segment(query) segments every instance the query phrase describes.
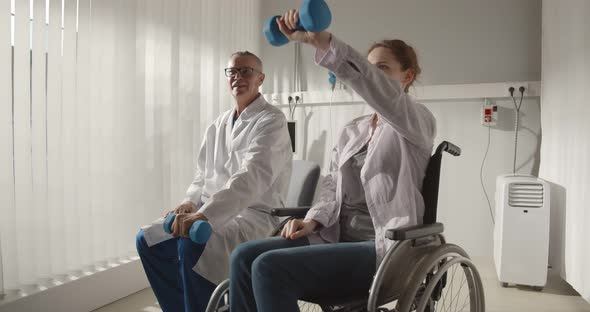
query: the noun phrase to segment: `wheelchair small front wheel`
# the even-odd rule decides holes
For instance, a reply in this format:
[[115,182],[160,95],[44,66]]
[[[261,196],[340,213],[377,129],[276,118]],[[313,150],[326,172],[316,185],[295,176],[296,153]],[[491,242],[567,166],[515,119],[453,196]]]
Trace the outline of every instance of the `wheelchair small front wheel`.
[[210,299],[205,312],[227,312],[230,310],[229,301],[229,278],[220,283],[214,291]]

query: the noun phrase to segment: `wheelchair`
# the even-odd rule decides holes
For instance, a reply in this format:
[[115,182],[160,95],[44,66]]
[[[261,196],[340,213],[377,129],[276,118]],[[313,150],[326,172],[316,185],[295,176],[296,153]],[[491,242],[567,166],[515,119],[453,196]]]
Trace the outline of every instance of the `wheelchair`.
[[[466,252],[459,246],[447,243],[443,235],[444,225],[436,222],[441,163],[443,151],[458,157],[461,152],[460,148],[450,142],[444,141],[438,147],[430,159],[423,183],[422,193],[425,205],[423,224],[396,229],[391,229],[386,232],[386,237],[395,241],[384,257],[377,270],[370,288],[366,293],[360,293],[357,297],[335,298],[301,298],[299,303],[300,311],[349,312],[423,312],[446,311],[457,312],[462,311],[485,312],[484,292],[480,274]],[[218,312],[229,311],[229,280],[225,280],[215,289],[207,308],[207,312]],[[273,209],[271,215],[286,217],[273,232],[273,236],[279,235],[281,228],[291,219],[304,217],[310,207],[292,208]]]

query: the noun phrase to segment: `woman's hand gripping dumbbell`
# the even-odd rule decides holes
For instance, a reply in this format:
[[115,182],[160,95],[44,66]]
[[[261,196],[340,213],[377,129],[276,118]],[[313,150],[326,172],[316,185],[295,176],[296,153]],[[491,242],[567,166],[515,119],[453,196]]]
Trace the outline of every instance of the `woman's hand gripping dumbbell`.
[[[298,17],[295,25],[289,25],[291,29],[299,30],[303,30],[314,33],[319,33],[328,28],[331,22],[331,13],[328,6],[324,0],[304,0],[298,10],[294,10]],[[277,20],[282,17],[278,15],[277,16],[273,16],[266,20],[263,25],[263,32],[268,42],[274,46],[280,46],[288,43],[289,39],[280,29]]]

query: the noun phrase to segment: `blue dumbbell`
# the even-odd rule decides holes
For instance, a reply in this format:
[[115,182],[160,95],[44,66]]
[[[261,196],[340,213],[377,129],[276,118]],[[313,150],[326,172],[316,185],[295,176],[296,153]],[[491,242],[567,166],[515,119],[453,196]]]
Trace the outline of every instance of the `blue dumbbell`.
[[[207,221],[198,220],[194,222],[189,231],[189,236],[192,241],[198,244],[205,244],[211,236],[212,231],[211,226]],[[177,214],[170,213],[166,218],[163,224],[164,230],[167,233],[172,234],[172,225],[175,218]]]
[[[299,17],[297,25],[297,30],[303,30],[313,32],[320,32],[326,29],[330,25],[332,16],[328,6],[324,0],[304,0],[299,9]],[[263,32],[268,42],[274,46],[280,46],[288,43],[289,41],[282,32],[281,32],[275,19],[282,16],[272,16],[263,24]]]

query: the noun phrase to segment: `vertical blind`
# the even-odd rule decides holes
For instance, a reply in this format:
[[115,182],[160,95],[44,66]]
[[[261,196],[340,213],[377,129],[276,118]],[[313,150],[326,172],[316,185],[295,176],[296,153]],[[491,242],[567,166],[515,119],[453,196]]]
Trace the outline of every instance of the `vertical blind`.
[[179,202],[193,176],[197,151],[204,129],[218,115],[232,106],[232,100],[222,72],[231,53],[238,50],[248,50],[257,53],[259,44],[259,1],[241,0],[0,0],[0,190],[0,292],[59,283],[132,259],[135,255],[134,237],[140,226],[156,218]]

